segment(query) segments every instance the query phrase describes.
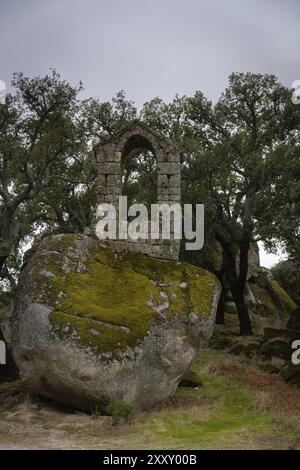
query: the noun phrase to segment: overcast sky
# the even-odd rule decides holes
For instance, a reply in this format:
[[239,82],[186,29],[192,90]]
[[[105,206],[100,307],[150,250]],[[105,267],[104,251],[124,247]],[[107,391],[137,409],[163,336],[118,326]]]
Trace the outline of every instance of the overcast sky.
[[[300,77],[300,0],[0,0],[0,79],[9,84],[13,72],[21,71],[26,75],[43,75],[51,68],[56,68],[64,78],[75,84],[82,80],[85,88],[84,95],[98,97],[102,100],[109,100],[119,89],[124,89],[128,97],[139,106],[156,95],[168,101],[172,99],[176,93],[190,95],[199,89],[210,99],[215,100],[225,88],[228,75],[232,72],[273,73],[287,86]],[[269,266],[276,258],[263,255],[262,263]]]

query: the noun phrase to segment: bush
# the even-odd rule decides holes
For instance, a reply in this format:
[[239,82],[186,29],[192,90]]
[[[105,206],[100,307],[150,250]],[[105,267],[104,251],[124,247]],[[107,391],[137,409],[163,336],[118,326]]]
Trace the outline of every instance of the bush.
[[123,401],[116,401],[114,402],[113,402],[107,406],[107,410],[108,414],[112,416],[112,425],[116,425],[133,422],[132,421],[135,415],[135,411],[133,406]]
[[101,412],[101,408],[97,405],[95,407],[91,409],[91,413],[92,419],[96,419],[104,413]]

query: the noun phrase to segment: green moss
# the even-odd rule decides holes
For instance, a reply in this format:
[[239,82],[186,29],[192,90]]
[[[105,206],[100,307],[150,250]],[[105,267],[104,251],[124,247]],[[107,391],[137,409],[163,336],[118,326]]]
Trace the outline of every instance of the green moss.
[[208,248],[208,258],[211,264],[216,271],[221,271],[223,258],[222,251],[222,250],[216,242]]
[[290,314],[297,306],[276,280],[269,280],[268,270],[261,269],[255,282],[250,284],[251,289],[258,303],[258,305],[256,309],[259,314],[267,316],[277,314],[281,318],[283,314]]
[[202,386],[203,382],[202,383],[202,378],[199,373],[195,370],[191,369],[184,375],[181,381],[180,386],[194,387]]
[[16,381],[5,382],[0,384],[0,395],[3,392],[7,392],[8,390],[13,389],[21,383],[20,380],[14,380]]
[[[45,280],[44,294],[47,298],[47,303],[53,306],[54,310],[50,315],[50,322],[59,335],[69,335],[70,331],[76,332],[82,344],[97,348],[99,352],[116,354],[138,344],[147,334],[152,325],[173,317],[186,317],[190,311],[201,317],[207,316],[211,309],[213,297],[218,282],[212,273],[188,264],[156,259],[140,254],[128,253],[120,255],[107,248],[102,248],[95,240],[93,249],[89,248],[88,258],[80,259],[77,246],[74,256],[74,244],[82,242],[82,236],[74,235],[65,235],[58,238],[50,238],[51,256],[45,256],[41,262],[38,255],[37,260],[42,264],[38,267],[54,273],[54,277]],[[163,309],[162,315],[155,311],[168,300],[169,306]],[[186,288],[182,287],[185,282]]]
[[211,309],[212,301],[215,292],[218,284],[218,282],[214,275],[207,271],[191,266],[189,266],[188,273],[190,298],[191,302],[191,306],[194,312],[201,316],[206,316]]
[[159,295],[159,288],[151,284],[145,276],[140,276],[128,266],[113,266],[107,265],[100,261],[98,253],[98,259],[89,262],[89,273],[70,273],[63,281],[60,276],[56,276],[54,280],[57,289],[62,291],[66,296],[56,305],[57,310],[50,315],[51,323],[62,326],[69,322],[80,335],[81,343],[94,346],[103,352],[112,352],[125,349],[127,345],[132,347],[136,342],[136,338],[144,337],[147,333],[154,313],[147,304],[147,299]]
[[251,283],[250,286],[255,298],[258,303],[257,308],[256,306],[257,313],[267,316],[272,315],[276,315],[277,313],[277,307],[273,299],[273,298],[267,289],[263,288],[256,284]]
[[279,307],[286,309],[290,314],[296,307],[297,307],[295,303],[289,296],[286,292],[279,284],[276,280],[272,280],[271,283],[271,292],[273,296],[275,302],[278,303]]

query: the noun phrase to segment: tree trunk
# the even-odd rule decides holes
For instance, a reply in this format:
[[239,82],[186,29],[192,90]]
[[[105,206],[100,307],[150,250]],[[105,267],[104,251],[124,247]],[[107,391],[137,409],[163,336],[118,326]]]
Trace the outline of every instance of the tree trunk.
[[223,290],[224,292],[223,286],[222,289],[218,305],[217,309],[216,320],[216,324],[225,324],[225,308],[224,304],[225,298],[224,300],[224,295]]
[[240,322],[240,331],[241,335],[252,335],[253,333],[249,316],[248,308],[245,301],[245,292],[247,279],[248,269],[248,257],[250,246],[250,241],[247,237],[247,239],[242,240],[240,247],[240,253],[239,274],[237,282],[237,306]]
[[219,233],[217,238],[222,246],[227,258],[227,275],[229,282],[234,302],[235,302],[237,307],[240,326],[240,335],[244,336],[253,334],[248,309],[244,297],[247,278],[248,266],[248,253],[250,245],[250,240],[246,239],[239,244],[240,256],[239,270],[237,269],[236,262],[236,256],[227,240]]
[[240,326],[240,336],[252,335],[253,333],[247,306],[245,302],[244,294],[244,290],[245,289],[241,290],[238,280],[231,288],[232,294],[237,307]]
[[216,274],[221,284],[221,292],[218,305],[216,319],[216,324],[225,324],[225,299],[224,280],[224,275],[226,268],[226,256],[224,251],[223,249],[222,263],[221,267],[220,272]]

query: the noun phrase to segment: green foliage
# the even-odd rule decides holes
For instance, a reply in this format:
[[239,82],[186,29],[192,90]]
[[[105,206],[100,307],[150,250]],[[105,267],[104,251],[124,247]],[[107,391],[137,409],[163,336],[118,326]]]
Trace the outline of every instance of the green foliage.
[[[194,190],[189,196],[195,200],[200,195],[210,216],[210,229],[222,246],[227,259],[226,275],[230,285],[233,297],[238,307],[242,334],[250,334],[251,330],[247,308],[243,297],[247,275],[249,246],[254,239],[263,239],[271,249],[280,240],[290,249],[296,250],[296,241],[299,236],[299,209],[297,201],[297,177],[299,170],[299,109],[291,103],[289,90],[282,86],[274,75],[248,74],[236,74],[229,76],[229,85],[215,105],[207,101],[202,93],[198,92],[192,97],[188,99],[186,111],[189,124],[187,131],[196,144],[191,155],[186,177],[188,181],[193,181]],[[238,268],[235,262],[238,253],[240,262]],[[199,191],[200,181],[204,189]],[[281,223],[288,218],[288,224]]]
[[[109,103],[93,99],[79,101],[77,96],[82,87],[73,88],[55,72],[47,76],[30,79],[20,74],[15,76],[13,83],[16,91],[14,96],[8,96],[6,105],[0,105],[0,257],[2,265],[0,276],[13,284],[21,265],[20,246],[48,233],[82,233],[91,224],[96,203],[95,181],[96,177],[96,163],[93,146],[101,141],[113,138],[124,125],[137,117],[181,145],[184,150],[182,173],[182,202],[205,203],[206,256],[193,255],[195,262],[206,266],[211,260],[211,240],[218,238],[231,261],[232,270],[236,253],[246,253],[245,246],[256,237],[262,239],[269,249],[274,249],[280,241],[296,258],[299,251],[299,107],[292,105],[289,91],[272,75],[250,74],[231,74],[227,88],[214,106],[199,90],[191,97],[176,97],[168,104],[157,97],[146,103],[139,114],[133,102],[127,100],[122,90]],[[150,149],[138,149],[123,160],[123,186],[131,201],[150,203],[156,200],[156,163]],[[240,291],[245,277],[245,268],[240,272]],[[247,265],[247,259],[241,254],[242,264]],[[234,276],[237,283],[239,274],[236,270]]]
[[132,422],[134,418],[135,414],[135,410],[133,406],[126,402],[121,400],[117,401],[115,401],[109,404],[106,408],[107,413],[112,416],[112,424],[114,425],[127,424]]
[[93,419],[98,419],[102,414],[103,416],[103,413],[102,408],[97,405],[96,406],[92,408],[91,413],[92,420]]
[[[5,104],[0,105],[0,277],[11,279],[11,275],[18,266],[18,255],[21,243],[28,237],[43,230],[43,224],[48,221],[46,206],[42,203],[45,198],[45,190],[52,186],[54,179],[68,178],[67,174],[74,161],[74,156],[80,152],[82,148],[81,133],[75,117],[78,110],[77,96],[81,89],[81,85],[74,89],[53,70],[50,75],[29,79],[20,74],[15,74],[11,85],[16,89],[15,95],[8,95],[7,99]],[[61,192],[56,190],[56,198],[60,198]]]

